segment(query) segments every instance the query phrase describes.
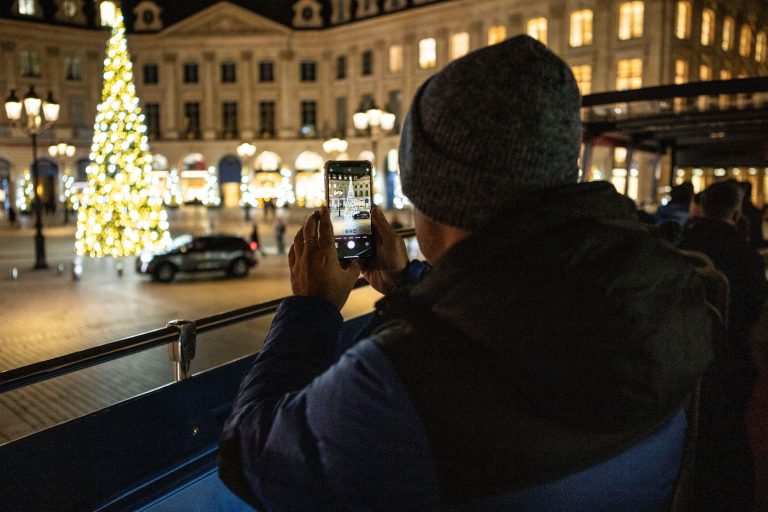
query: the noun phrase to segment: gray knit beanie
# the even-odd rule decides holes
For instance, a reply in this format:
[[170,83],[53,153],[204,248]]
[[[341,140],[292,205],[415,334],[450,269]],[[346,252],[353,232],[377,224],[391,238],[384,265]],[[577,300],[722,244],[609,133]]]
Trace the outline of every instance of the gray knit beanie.
[[577,85],[567,64],[537,41],[524,34],[479,50],[451,63],[421,86],[416,95],[403,125],[399,156],[403,192],[421,212],[438,222],[474,231],[498,216],[512,204],[514,195],[533,189],[577,182],[580,137],[580,97]]

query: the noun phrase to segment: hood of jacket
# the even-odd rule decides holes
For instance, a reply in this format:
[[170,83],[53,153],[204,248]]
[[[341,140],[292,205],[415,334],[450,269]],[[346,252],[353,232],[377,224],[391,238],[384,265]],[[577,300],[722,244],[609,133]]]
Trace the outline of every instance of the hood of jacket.
[[[398,320],[375,335],[399,371],[424,420],[444,490],[455,497],[469,497],[515,489],[556,478],[610,457],[648,435],[676,412],[711,359],[710,326],[702,283],[673,247],[652,236],[636,219],[633,205],[607,182],[563,186],[533,191],[510,202],[515,205],[502,216],[453,247],[421,282],[381,301],[382,313]],[[472,477],[467,466],[486,466]]]

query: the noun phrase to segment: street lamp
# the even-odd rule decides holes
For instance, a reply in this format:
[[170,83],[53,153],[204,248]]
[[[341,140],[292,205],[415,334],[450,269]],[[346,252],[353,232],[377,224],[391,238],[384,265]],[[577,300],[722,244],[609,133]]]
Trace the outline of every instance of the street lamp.
[[381,137],[394,129],[396,118],[395,114],[380,109],[374,104],[365,111],[363,105],[353,116],[353,123],[356,129],[361,132],[368,132],[374,156],[374,166],[378,168],[378,143]]
[[69,178],[69,170],[67,164],[69,159],[73,157],[76,151],[76,147],[62,142],[57,144],[49,146],[48,151],[50,156],[56,159],[59,164],[62,168],[62,201],[64,212],[64,224],[68,224],[69,202],[71,191],[71,189],[68,194]]
[[[60,106],[54,99],[51,91],[44,101],[35,93],[34,87],[30,86],[29,90],[24,97],[23,102],[18,99],[13,89],[5,103],[6,114],[12,125],[19,128],[32,138],[33,161],[32,165],[35,211],[36,216],[35,253],[36,261],[33,269],[43,269],[48,268],[45,255],[45,241],[42,230],[42,203],[39,192],[39,178],[37,160],[37,136],[39,132],[53,124],[58,118]],[[22,122],[22,114],[26,114],[26,122]]]
[[337,137],[333,137],[323,142],[322,146],[323,150],[326,154],[330,155],[332,159],[336,159],[342,154],[346,152],[348,147],[348,142],[345,140]]
[[250,183],[250,169],[247,163],[255,154],[256,150],[256,146],[250,143],[245,142],[237,145],[237,152],[243,163],[241,182],[241,204],[244,209],[245,220],[250,222],[250,210],[253,205],[253,195],[252,186]]

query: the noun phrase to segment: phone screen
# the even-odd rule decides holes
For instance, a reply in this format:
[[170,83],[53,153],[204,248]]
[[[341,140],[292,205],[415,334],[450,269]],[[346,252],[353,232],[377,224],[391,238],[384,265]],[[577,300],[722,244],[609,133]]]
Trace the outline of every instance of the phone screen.
[[370,258],[374,253],[374,237],[372,231],[371,215],[373,186],[372,165],[367,161],[328,161],[325,166],[326,178],[326,199],[332,221],[338,258],[343,259]]

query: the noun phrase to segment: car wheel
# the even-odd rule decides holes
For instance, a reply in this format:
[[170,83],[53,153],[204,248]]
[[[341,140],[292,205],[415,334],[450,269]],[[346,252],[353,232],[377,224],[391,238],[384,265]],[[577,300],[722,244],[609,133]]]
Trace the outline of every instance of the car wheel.
[[176,273],[176,269],[174,265],[166,262],[161,264],[155,269],[153,273],[153,277],[158,281],[163,282],[171,282],[174,278]]
[[238,258],[231,263],[229,270],[229,274],[235,277],[241,278],[246,276],[249,271],[249,266],[247,261],[243,258]]

